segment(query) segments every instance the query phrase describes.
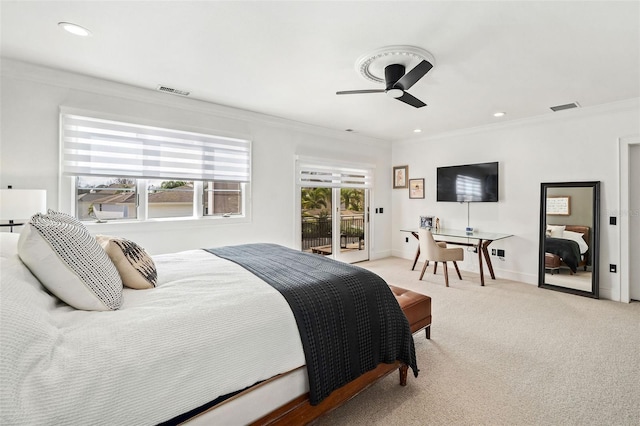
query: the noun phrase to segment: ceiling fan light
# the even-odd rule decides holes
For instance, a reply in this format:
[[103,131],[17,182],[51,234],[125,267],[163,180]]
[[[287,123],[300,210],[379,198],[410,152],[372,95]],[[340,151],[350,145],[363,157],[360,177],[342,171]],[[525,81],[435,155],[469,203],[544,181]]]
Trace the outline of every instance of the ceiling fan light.
[[403,97],[404,92],[402,89],[394,88],[393,88],[386,91],[386,94],[393,98],[400,98],[402,95]]

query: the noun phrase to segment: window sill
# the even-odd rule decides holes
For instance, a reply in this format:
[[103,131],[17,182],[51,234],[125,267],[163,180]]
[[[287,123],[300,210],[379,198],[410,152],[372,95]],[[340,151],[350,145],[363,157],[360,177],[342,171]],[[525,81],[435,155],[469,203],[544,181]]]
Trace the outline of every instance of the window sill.
[[140,220],[118,220],[101,222],[93,221],[86,221],[82,222],[91,233],[113,233],[121,231],[134,230],[155,231],[202,228],[213,226],[221,226],[234,224],[249,223],[251,219],[247,216],[233,216],[229,217],[206,217],[194,218],[190,217],[176,218],[163,218],[149,219],[144,221]]

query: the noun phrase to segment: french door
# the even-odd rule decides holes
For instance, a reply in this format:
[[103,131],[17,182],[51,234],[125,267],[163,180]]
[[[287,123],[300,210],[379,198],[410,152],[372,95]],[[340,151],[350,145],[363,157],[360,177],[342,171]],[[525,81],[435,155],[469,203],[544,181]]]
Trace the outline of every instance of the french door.
[[296,181],[299,199],[299,225],[301,250],[350,263],[369,260],[369,200],[373,179],[373,167],[369,165],[338,162],[324,159],[296,157]]
[[363,188],[301,187],[300,191],[301,231],[301,247],[303,251],[325,256],[338,260],[351,263],[368,260],[369,256],[369,189]]

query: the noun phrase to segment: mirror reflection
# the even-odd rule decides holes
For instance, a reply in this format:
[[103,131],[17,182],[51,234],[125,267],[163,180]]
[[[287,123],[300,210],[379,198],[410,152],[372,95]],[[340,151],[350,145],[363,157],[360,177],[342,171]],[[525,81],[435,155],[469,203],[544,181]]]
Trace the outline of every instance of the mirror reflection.
[[593,297],[598,297],[597,261],[598,257],[598,228],[599,182],[567,182],[563,183],[543,183],[541,187],[540,266],[539,286],[556,290]]

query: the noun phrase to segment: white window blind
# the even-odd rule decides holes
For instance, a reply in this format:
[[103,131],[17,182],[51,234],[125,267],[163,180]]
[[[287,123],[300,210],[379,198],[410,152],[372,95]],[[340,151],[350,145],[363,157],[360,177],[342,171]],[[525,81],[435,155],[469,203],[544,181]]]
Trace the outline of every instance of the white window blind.
[[298,157],[297,162],[297,185],[306,187],[373,188],[373,168],[367,165],[349,164],[324,160]]
[[153,178],[186,180],[250,182],[250,141],[176,130],[106,120],[69,114],[62,114],[61,139],[62,137],[63,174],[70,175],[111,176],[141,178]]

